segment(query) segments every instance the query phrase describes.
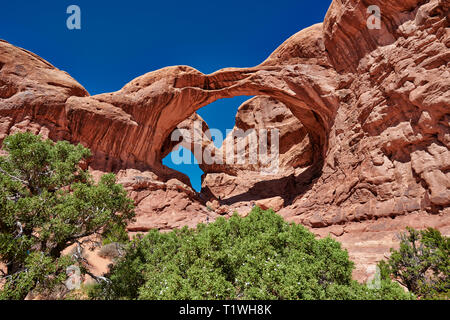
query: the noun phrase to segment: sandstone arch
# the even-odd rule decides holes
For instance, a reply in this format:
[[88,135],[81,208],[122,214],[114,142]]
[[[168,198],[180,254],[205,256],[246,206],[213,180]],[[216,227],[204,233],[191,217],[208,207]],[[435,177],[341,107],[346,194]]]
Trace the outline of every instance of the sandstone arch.
[[161,151],[167,138],[177,125],[193,114],[196,110],[221,98],[228,98],[240,95],[263,95],[270,96],[285,104],[305,126],[315,147],[316,160],[324,156],[327,146],[327,135],[331,127],[338,104],[338,100],[334,93],[336,82],[333,69],[328,65],[315,65],[318,59],[327,60],[320,38],[312,37],[311,33],[317,36],[322,33],[320,24],[300,32],[293,37],[296,41],[314,39],[313,43],[303,44],[309,51],[303,58],[301,50],[295,57],[285,54],[295,43],[290,39],[266,61],[257,67],[243,69],[229,68],[207,75],[187,66],[170,67],[149,73],[135,79],[119,91],[90,97],[70,97],[66,103],[66,110],[73,141],[80,141],[100,153],[107,155],[117,163],[113,164],[120,167],[120,163],[142,167],[160,168],[162,157]]
[[[219,138],[223,139],[220,146],[216,146],[208,125],[196,112],[178,125],[176,129],[183,130],[178,132],[173,132],[171,136],[166,139],[161,154],[164,159],[177,146],[181,146],[191,151],[199,164],[200,169],[205,173],[215,173],[222,172],[235,175],[240,171],[246,171],[261,172],[263,168],[263,160],[256,155],[259,149],[259,139],[268,136],[267,146],[268,150],[262,150],[270,153],[270,131],[276,128],[278,139],[278,169],[285,172],[295,168],[309,166],[315,162],[313,150],[309,135],[305,127],[284,104],[268,96],[257,96],[243,102],[238,108],[234,127],[226,137],[221,133]],[[242,163],[227,163],[227,159],[237,159],[238,148]],[[204,161],[205,154],[209,161]],[[180,137],[185,133],[185,137]]]

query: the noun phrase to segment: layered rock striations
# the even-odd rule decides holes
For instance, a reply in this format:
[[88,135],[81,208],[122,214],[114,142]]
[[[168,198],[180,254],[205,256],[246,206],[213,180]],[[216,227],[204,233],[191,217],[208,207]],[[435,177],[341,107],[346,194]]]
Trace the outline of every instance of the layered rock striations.
[[[3,41],[0,42],[0,140],[14,132],[28,130],[56,140],[66,139],[74,143],[80,142],[94,151],[90,166],[94,173],[114,171],[137,204],[137,221],[128,227],[130,231],[145,231],[151,228],[165,230],[212,220],[236,211],[244,215],[255,205],[274,208],[287,220],[305,224],[321,237],[330,234],[340,240],[357,263],[356,278],[363,280],[371,266],[399,242],[394,235],[408,225],[421,228],[433,225],[449,235],[450,173],[450,51],[449,2],[442,0],[374,1],[350,0],[333,0],[323,23],[300,31],[287,40],[263,64],[250,68],[227,68],[208,75],[186,66],[170,67],[148,73],[130,82],[119,91],[92,96],[70,76],[33,54]],[[204,173],[201,193],[193,191],[186,176],[162,165],[162,160],[177,145],[169,139],[176,128],[200,131],[207,139],[185,141],[183,146],[224,156],[229,152],[225,144],[217,149],[208,135],[208,126],[194,111],[216,100],[239,95],[258,96],[242,104],[238,111],[235,130],[272,128],[280,131],[279,171],[262,175],[260,162],[249,164],[200,164]],[[381,11],[379,29],[368,28],[369,5],[377,5]],[[243,141],[247,155],[251,154],[249,142]],[[194,128],[194,122],[201,122],[201,127]]]

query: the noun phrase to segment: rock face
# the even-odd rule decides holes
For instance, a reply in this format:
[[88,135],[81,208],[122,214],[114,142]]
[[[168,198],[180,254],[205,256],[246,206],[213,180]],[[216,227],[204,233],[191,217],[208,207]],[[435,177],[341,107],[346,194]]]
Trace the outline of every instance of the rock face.
[[[397,241],[394,235],[408,225],[421,228],[433,225],[449,235],[450,173],[450,53],[449,2],[443,0],[371,1],[381,9],[380,29],[369,29],[366,22],[371,19],[366,2],[358,0],[334,0],[323,22],[299,32],[286,41],[263,64],[250,68],[227,68],[208,75],[186,66],[170,67],[148,73],[132,81],[119,91],[92,96],[71,77],[33,54],[5,42],[0,42],[0,139],[19,130],[30,130],[55,140],[63,139],[84,144],[95,153],[90,165],[94,173],[114,171],[137,205],[137,221],[128,227],[131,232],[144,231],[153,228],[165,230],[212,220],[221,215],[228,216],[233,210],[245,215],[255,204],[272,207],[288,220],[306,225],[319,236],[330,234],[341,241],[357,264],[356,279],[364,280],[369,270]],[[206,139],[199,141],[192,139],[184,142],[185,147],[224,156],[231,152],[226,143],[234,140],[229,136],[221,148],[215,148],[208,134],[208,126],[194,111],[218,99],[239,95],[258,96],[241,105],[237,114],[235,130],[278,128],[280,141],[279,171],[264,175],[261,163],[223,164],[201,164],[204,174],[201,194],[192,190],[187,177],[162,165],[161,161],[176,145],[168,139],[177,127],[201,133]],[[240,139],[246,154],[251,155],[250,142]]]
[[87,91],[66,73],[57,69],[43,59],[28,51],[16,47],[0,39],[0,141],[4,139],[6,135],[25,129],[53,139],[71,139],[65,109],[65,101],[72,96],[88,96]]
[[[239,143],[241,145],[243,164],[227,164],[225,160],[223,165],[201,165],[202,170],[207,173],[203,180],[202,192],[206,195],[221,199],[221,203],[228,205],[233,209],[237,209],[242,206],[246,207],[249,202],[253,205],[256,201],[274,197],[278,197],[287,202],[291,201],[301,190],[305,185],[299,176],[307,170],[313,162],[313,152],[308,133],[302,124],[284,104],[270,97],[260,96],[251,99],[240,106],[236,116],[236,126],[224,141],[222,147],[215,153],[221,153],[225,159],[232,153],[237,157]],[[261,129],[278,129],[279,143],[278,170],[269,174],[265,170],[268,166],[261,162],[260,156],[254,159],[254,164],[250,163],[252,153],[258,153],[248,145],[253,142],[256,148],[263,132]],[[243,132],[254,133],[254,139],[239,138],[238,131]],[[267,143],[269,149],[271,141]],[[266,150],[269,155],[270,150]]]
[[442,212],[450,202],[450,178],[448,170],[450,162],[449,141],[450,72],[448,67],[450,38],[448,15],[449,4],[445,1],[429,1],[425,3],[416,1],[392,2],[392,7],[380,2],[380,8],[384,8],[381,29],[372,31],[365,28],[354,28],[366,22],[367,8],[359,1],[342,2],[334,1],[327,15],[324,24],[324,35],[325,43],[340,80],[337,88],[340,95],[340,106],[336,113],[334,125],[329,133],[329,147],[321,176],[308,193],[296,202],[292,209],[296,214],[303,212],[302,222],[313,226],[324,226],[387,216],[392,217],[418,211],[434,213]]

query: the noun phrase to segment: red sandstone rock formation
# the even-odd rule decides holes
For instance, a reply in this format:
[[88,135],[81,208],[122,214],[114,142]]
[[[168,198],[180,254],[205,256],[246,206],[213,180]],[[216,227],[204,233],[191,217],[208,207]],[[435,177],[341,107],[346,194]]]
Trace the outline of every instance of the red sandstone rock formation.
[[[242,143],[241,149],[245,151],[243,158],[246,161],[242,164],[228,164],[224,161],[224,165],[201,165],[202,170],[207,173],[203,181],[203,194],[222,199],[221,203],[239,212],[244,212],[254,204],[258,205],[274,198],[281,198],[284,203],[288,203],[308,185],[310,180],[304,178],[314,161],[312,148],[307,130],[284,104],[272,98],[261,96],[249,100],[241,105],[236,116],[236,126],[226,139],[218,152],[222,152],[224,159],[229,152],[237,156],[238,144]],[[259,134],[259,129],[279,129],[279,145],[278,170],[270,174],[258,158],[254,159],[255,164],[250,164],[250,156],[258,148]],[[249,145],[252,139],[235,138],[234,134],[238,129],[242,132],[251,132],[250,129],[255,129],[254,150]],[[284,206],[276,205],[277,211]],[[268,146],[270,150],[270,140]]]
[[57,69],[43,59],[28,51],[16,47],[0,39],[0,141],[4,139],[6,135],[25,129],[53,139],[70,139],[71,135],[68,129],[68,124],[65,109],[65,101],[72,96],[88,96],[87,91],[66,73]]
[[[55,140],[64,139],[85,144],[95,153],[90,165],[96,172],[115,171],[137,204],[138,220],[129,227],[130,231],[144,231],[150,228],[169,229],[213,219],[219,215],[229,215],[234,209],[245,215],[254,204],[274,206],[287,220],[305,224],[321,237],[329,233],[343,243],[357,263],[356,278],[364,280],[368,266],[375,264],[396,242],[394,235],[408,225],[415,227],[435,226],[449,235],[450,173],[450,53],[449,2],[443,0],[371,1],[381,9],[382,17],[379,30],[366,28],[368,2],[359,0],[334,0],[323,22],[299,32],[283,43],[262,65],[246,69],[229,68],[207,75],[187,66],[170,67],[148,73],[132,81],[119,91],[92,96],[71,77],[33,54],[5,42],[0,42],[0,139],[19,130],[30,130]],[[277,127],[281,132],[280,172],[272,176],[261,176],[258,165],[202,165],[205,174],[201,193],[193,192],[185,176],[163,166],[160,161],[176,146],[167,139],[177,127],[191,129],[193,121],[201,119],[193,112],[215,100],[237,95],[263,96],[242,104],[236,119],[236,128]],[[198,142],[202,150],[211,147],[216,152],[210,140],[199,142],[192,140],[185,145],[193,149]],[[201,132],[206,132],[207,124],[202,122]]]

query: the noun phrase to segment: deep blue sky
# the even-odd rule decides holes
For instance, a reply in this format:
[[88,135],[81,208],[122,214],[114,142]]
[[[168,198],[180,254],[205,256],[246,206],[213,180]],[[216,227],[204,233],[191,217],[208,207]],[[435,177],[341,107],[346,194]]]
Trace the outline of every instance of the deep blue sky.
[[[115,91],[137,76],[169,65],[190,65],[205,73],[210,73],[224,67],[249,67],[261,63],[284,41],[299,30],[322,21],[332,0],[295,0],[259,1],[229,0],[224,2],[211,0],[193,1],[112,1],[76,0],[68,1],[4,1],[1,6],[0,17],[0,38],[36,53],[57,67],[68,72],[92,94]],[[223,99],[198,111],[211,127],[223,130],[233,127],[237,108],[246,98],[239,97],[232,99]],[[82,30],[67,30],[66,25],[66,8],[73,3],[81,8]],[[174,166],[167,157],[164,163],[189,175],[194,188],[199,189],[201,170],[194,166]]]

